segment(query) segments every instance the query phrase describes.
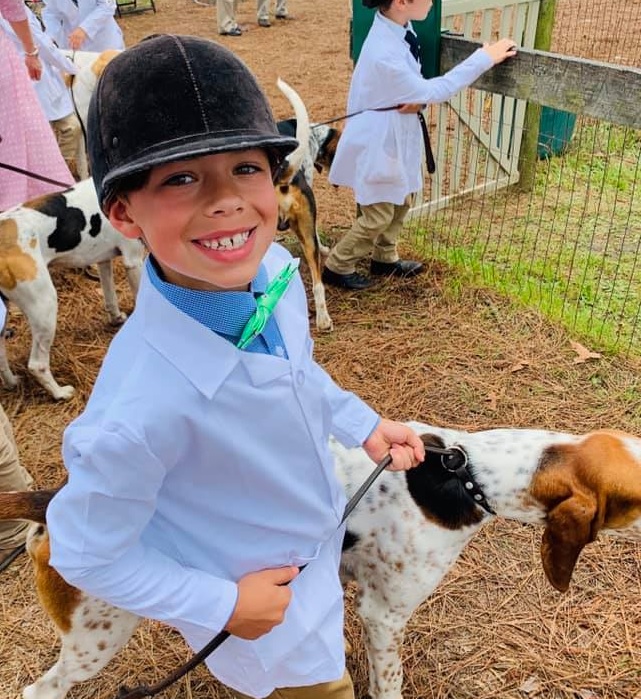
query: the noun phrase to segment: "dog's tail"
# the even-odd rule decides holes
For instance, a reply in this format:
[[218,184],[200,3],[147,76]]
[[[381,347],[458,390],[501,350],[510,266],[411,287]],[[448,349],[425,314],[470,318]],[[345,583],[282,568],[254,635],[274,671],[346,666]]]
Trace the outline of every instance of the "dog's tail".
[[290,177],[293,177],[301,167],[309,148],[309,140],[311,131],[308,113],[303,101],[295,90],[279,77],[276,84],[293,107],[296,119],[296,138],[300,144],[287,158],[289,166]]
[[0,521],[9,520],[27,520],[44,524],[46,523],[45,516],[48,504],[59,489],[53,490],[17,491],[4,492],[0,493]]

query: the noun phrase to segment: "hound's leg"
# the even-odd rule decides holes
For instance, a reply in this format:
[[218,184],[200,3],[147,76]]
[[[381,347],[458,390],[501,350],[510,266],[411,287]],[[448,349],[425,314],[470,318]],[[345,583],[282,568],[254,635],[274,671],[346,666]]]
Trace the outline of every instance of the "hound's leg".
[[39,680],[23,689],[23,699],[65,699],[69,691],[75,684],[90,679],[103,669],[107,664],[128,641],[139,622],[139,618],[129,613],[115,608],[94,598],[85,597],[73,615],[71,631],[59,634],[62,646],[58,660]]
[[4,386],[8,389],[14,389],[18,384],[18,378],[13,373],[10,367],[7,356],[5,338],[4,332],[5,328],[4,327],[0,329],[0,376],[2,379]]
[[299,213],[293,226],[303,250],[304,256],[310,270],[316,315],[316,325],[319,330],[332,331],[333,323],[329,314],[326,301],[325,290],[321,277],[321,255],[319,239],[316,230],[315,213],[305,210]]
[[401,604],[392,607],[389,601],[382,600],[376,592],[367,589],[362,591],[357,606],[358,613],[362,621],[365,634],[369,671],[369,694],[372,699],[402,699],[402,691],[403,671],[400,654],[404,635],[404,628],[413,610]]
[[77,683],[94,677],[129,640],[139,621],[138,617],[88,595],[67,584],[49,564],[50,551],[47,531],[43,525],[33,525],[28,533],[27,548],[33,563],[38,594],[42,605],[58,629],[62,645],[58,661],[38,680],[23,690],[23,699],[64,699],[71,688]]
[[50,393],[55,400],[69,400],[74,393],[74,389],[72,385],[60,386],[55,380],[50,369],[50,349],[55,337],[58,305],[56,291],[47,269],[39,269],[36,279],[20,287],[20,307],[27,319],[32,333],[32,343],[28,366],[29,371],[42,387]]
[[107,260],[102,262],[98,263],[98,270],[104,297],[105,308],[108,314],[111,325],[117,326],[122,324],[128,316],[120,310],[114,283],[113,275],[112,260]]

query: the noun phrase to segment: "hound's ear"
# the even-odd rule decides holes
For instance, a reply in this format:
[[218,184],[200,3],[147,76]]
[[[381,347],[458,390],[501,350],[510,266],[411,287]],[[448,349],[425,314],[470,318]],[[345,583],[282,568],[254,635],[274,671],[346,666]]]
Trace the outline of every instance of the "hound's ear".
[[542,538],[541,553],[543,568],[551,585],[563,593],[568,589],[576,563],[584,546],[593,541],[596,534],[594,522],[598,510],[596,496],[592,493],[583,490],[575,492],[552,507],[547,516],[547,524]]
[[318,173],[321,173],[323,169],[323,167],[320,163],[316,162],[314,163],[314,167]]

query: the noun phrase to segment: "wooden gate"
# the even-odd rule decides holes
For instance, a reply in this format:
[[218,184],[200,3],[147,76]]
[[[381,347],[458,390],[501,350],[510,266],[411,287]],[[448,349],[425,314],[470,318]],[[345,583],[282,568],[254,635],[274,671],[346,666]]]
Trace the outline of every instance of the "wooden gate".
[[[519,181],[518,161],[527,101],[474,89],[467,89],[458,94],[448,103],[430,106],[430,131],[436,162],[436,173],[426,177],[424,190],[409,215],[413,217],[423,216],[446,206],[454,199],[467,194],[489,192]],[[505,36],[513,38],[519,47],[532,49],[534,45],[540,0],[442,0],[442,25],[447,32],[477,41],[492,41]]]

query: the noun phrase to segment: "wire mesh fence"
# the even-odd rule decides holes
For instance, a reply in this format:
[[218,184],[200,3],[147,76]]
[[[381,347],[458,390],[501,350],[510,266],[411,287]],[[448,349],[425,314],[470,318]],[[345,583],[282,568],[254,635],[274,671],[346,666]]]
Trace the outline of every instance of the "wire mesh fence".
[[[559,320],[597,348],[641,356],[641,191],[641,131],[562,111],[543,108],[537,127],[538,143],[531,189],[525,191],[519,186],[518,153],[524,127],[521,102],[471,89],[448,107],[432,110],[432,125],[437,134],[438,170],[435,177],[426,179],[424,197],[427,202],[410,221],[414,241],[428,254],[465,270],[475,278]],[[557,0],[551,49],[557,53],[634,67],[641,66],[641,0],[592,1]],[[533,7],[521,3],[489,10],[492,20],[479,18],[479,2],[451,1],[454,12],[447,18],[448,0],[443,3],[446,24],[472,38],[491,39],[515,27],[523,32]]]

